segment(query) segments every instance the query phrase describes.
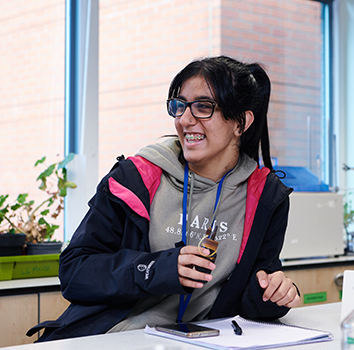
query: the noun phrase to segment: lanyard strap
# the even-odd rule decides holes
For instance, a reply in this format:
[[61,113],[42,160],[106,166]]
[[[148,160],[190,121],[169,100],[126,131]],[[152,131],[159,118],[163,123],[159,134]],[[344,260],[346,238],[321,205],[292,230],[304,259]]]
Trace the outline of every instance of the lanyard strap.
[[183,197],[183,205],[182,224],[182,240],[186,245],[186,237],[187,217],[187,208],[188,188],[188,172],[189,174],[188,162],[185,163],[184,172],[184,178]]
[[212,229],[214,225],[217,208],[219,204],[219,200],[221,195],[222,186],[224,181],[226,177],[233,169],[230,169],[221,179],[218,185],[216,197],[213,213],[212,220],[212,222],[210,226]]
[[[187,216],[187,208],[188,186],[188,174],[189,170],[188,166],[188,162],[185,163],[184,172],[184,178],[183,199],[183,203],[182,224],[182,240],[186,245],[186,238]],[[182,323],[182,318],[184,314],[190,300],[192,294],[187,295],[186,298],[182,293],[180,296],[179,310],[178,313],[177,323]]]
[[[188,162],[186,162],[184,169],[184,177],[183,198],[183,202],[182,225],[182,240],[186,245],[187,223],[187,209],[188,187],[188,172],[189,174]],[[192,295],[193,294],[188,294],[185,299],[185,296],[181,294],[180,297],[180,301],[178,314],[177,323],[182,323],[182,318],[184,314]],[[215,203],[213,213],[213,217],[211,227],[213,226],[215,219],[215,215],[221,193],[222,185],[226,177],[232,169],[223,176],[218,185]]]

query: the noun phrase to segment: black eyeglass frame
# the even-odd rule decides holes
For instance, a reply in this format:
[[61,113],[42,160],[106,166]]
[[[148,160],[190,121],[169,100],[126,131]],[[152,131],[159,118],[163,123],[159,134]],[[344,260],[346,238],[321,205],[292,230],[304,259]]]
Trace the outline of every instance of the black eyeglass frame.
[[[213,115],[215,111],[215,109],[218,105],[218,103],[214,101],[206,100],[197,100],[189,102],[179,99],[175,97],[173,98],[168,98],[166,102],[168,114],[174,118],[177,118],[182,117],[188,107],[190,108],[191,113],[195,119],[210,119]],[[196,103],[197,102],[207,102],[212,104],[213,108],[210,116],[206,117],[199,117],[194,115],[192,108],[191,109],[192,104]],[[169,108],[169,103],[174,100],[176,100],[183,103],[184,107],[184,109],[182,113],[180,115],[176,116],[171,114]]]

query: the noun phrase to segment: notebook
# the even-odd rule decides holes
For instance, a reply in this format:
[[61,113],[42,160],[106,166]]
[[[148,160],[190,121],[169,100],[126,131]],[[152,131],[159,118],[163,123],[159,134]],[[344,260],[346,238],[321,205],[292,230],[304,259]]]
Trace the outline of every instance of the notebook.
[[[209,348],[222,350],[231,349],[235,350],[242,349],[266,349],[279,347],[288,345],[303,344],[324,341],[329,341],[333,339],[333,335],[329,332],[322,331],[288,325],[281,323],[270,323],[247,320],[239,316],[232,318],[210,321],[206,323],[199,323],[202,325],[206,325],[211,328],[215,328],[220,330],[220,336],[205,338],[186,338],[166,333],[160,332],[153,328],[146,326],[145,333],[185,342]],[[239,336],[235,335],[231,323],[235,319],[242,329],[243,333]]]
[[354,270],[345,270],[343,276],[342,302],[341,313],[341,322],[346,318],[353,309],[354,311]]

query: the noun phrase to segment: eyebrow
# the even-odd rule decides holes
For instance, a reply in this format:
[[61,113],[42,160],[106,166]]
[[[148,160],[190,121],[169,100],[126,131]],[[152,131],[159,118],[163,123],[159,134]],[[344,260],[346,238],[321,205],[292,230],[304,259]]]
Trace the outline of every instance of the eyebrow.
[[[194,101],[201,100],[206,100],[210,101],[215,102],[213,98],[209,96],[205,96],[203,95],[201,96],[197,96],[194,100]],[[187,101],[187,100],[183,95],[179,95],[178,97],[177,95],[177,98],[182,100]]]

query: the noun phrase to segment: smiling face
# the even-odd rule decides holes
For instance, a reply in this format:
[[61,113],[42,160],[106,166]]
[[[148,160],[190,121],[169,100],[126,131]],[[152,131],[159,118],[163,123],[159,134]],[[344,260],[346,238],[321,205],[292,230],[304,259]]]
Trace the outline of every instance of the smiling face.
[[[190,108],[187,108],[182,116],[175,118],[175,127],[177,131],[179,139],[183,149],[184,158],[188,161],[190,169],[199,175],[206,177],[214,181],[218,181],[226,172],[236,166],[239,156],[239,142],[240,136],[237,122],[232,120],[225,120],[220,107],[216,107],[215,111],[211,118],[207,119],[197,119],[192,114]],[[210,88],[203,76],[195,76],[185,81],[181,88],[178,98],[185,101],[189,102],[197,100],[203,100],[216,101]]]

